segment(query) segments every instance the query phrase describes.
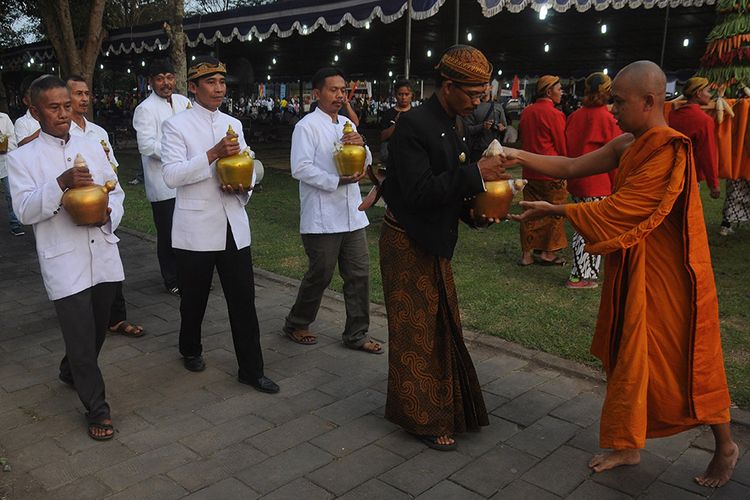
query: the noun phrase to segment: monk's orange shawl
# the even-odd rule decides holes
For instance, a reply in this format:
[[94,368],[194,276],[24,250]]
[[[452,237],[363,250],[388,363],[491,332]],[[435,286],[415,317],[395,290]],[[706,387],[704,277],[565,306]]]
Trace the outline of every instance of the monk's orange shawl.
[[657,127],[640,136],[622,155],[612,196],[598,202],[566,205],[566,215],[588,243],[586,251],[605,255],[605,277],[592,351],[603,363],[608,379],[608,387],[601,419],[600,444],[603,448],[643,448],[646,437],[667,436],[697,425],[729,422],[730,403],[724,369],[719,327],[718,304],[703,215],[689,139],[668,127]]

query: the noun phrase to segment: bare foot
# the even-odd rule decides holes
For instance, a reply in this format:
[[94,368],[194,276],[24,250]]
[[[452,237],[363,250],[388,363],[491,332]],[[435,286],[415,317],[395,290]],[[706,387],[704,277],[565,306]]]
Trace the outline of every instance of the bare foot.
[[455,440],[449,436],[445,435],[444,436],[440,436],[436,438],[436,442],[441,445],[451,445],[455,443]]
[[739,449],[736,443],[732,442],[730,446],[727,446],[723,449],[717,448],[714,453],[713,457],[705,472],[694,478],[696,482],[702,486],[714,488],[720,487],[727,483],[731,478],[739,456]]
[[595,455],[589,462],[589,467],[597,473],[624,465],[637,465],[640,461],[640,452],[636,449],[623,449],[604,454]]

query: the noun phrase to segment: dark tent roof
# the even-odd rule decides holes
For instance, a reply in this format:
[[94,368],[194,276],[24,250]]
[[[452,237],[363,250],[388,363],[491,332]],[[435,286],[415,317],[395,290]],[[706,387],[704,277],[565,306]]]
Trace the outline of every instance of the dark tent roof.
[[[336,2],[316,0],[285,0],[271,5],[245,8],[203,16],[185,18],[185,29],[189,39],[189,54],[214,52],[228,63],[231,72],[234,61],[257,80],[287,81],[308,78],[320,66],[338,64],[351,75],[383,79],[403,73],[406,17],[404,0],[349,0]],[[556,0],[552,2],[521,0],[478,0],[462,0],[459,18],[461,42],[473,44],[482,49],[505,77],[552,73],[567,77],[581,77],[591,71],[607,68],[611,74],[630,61],[646,58],[659,62],[667,9],[661,8],[668,2],[632,0]],[[668,71],[690,76],[705,48],[704,40],[715,19],[714,6],[687,7],[675,5],[702,5],[701,1],[677,0],[671,2],[663,67]],[[418,77],[429,77],[441,51],[454,42],[455,0],[413,0],[411,74]],[[112,32],[103,46],[103,60],[108,66],[138,68],[140,61],[150,59],[169,46],[160,23]],[[51,47],[43,42],[6,51],[2,56],[3,64],[24,63],[32,56],[39,62],[52,57]],[[536,11],[543,5],[551,5],[546,19],[541,21]],[[600,33],[601,24],[607,24],[607,34]],[[685,38],[691,40],[687,47],[682,46]],[[469,31],[472,35],[472,42],[466,41]],[[549,53],[542,50],[549,43]]]

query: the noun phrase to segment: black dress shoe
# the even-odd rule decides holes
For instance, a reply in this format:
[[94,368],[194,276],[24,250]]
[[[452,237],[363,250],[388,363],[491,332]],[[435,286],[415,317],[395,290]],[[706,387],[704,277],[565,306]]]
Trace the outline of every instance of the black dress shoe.
[[252,386],[257,390],[261,392],[273,394],[274,393],[278,393],[280,390],[279,386],[274,382],[268,378],[264,376],[256,379],[248,379],[238,376],[238,381],[241,383]]
[[184,365],[187,370],[195,372],[199,372],[204,370],[206,366],[202,356],[198,355],[199,356],[189,356],[183,357],[183,361]]

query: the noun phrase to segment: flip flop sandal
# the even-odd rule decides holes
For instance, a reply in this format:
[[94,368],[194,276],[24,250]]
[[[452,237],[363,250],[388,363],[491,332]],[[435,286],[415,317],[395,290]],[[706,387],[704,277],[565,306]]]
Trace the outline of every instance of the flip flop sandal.
[[287,337],[294,342],[303,345],[312,345],[317,344],[318,340],[316,335],[312,334],[309,330],[284,330]]
[[140,326],[132,324],[126,321],[121,321],[114,329],[111,327],[108,328],[109,332],[114,333],[118,333],[123,335],[127,337],[135,338],[142,337],[145,333],[144,329]]
[[517,261],[517,265],[522,267],[526,267],[534,264],[536,262],[533,260],[530,262],[524,262],[522,258]]
[[[370,338],[358,346],[346,346],[355,350],[360,350],[372,354],[383,354],[384,350],[381,343]],[[377,349],[373,348],[369,348],[365,347],[369,343],[375,345],[380,345]]]
[[450,444],[442,444],[438,442],[438,436],[424,436],[418,435],[417,438],[423,443],[427,446],[433,449],[440,451],[452,451],[456,449],[457,445],[456,441]]
[[[114,436],[114,429],[112,424],[107,424],[94,422],[89,424],[88,431],[89,437],[97,441],[104,441],[112,439]],[[94,431],[97,430],[104,431],[104,434],[98,436]],[[106,433],[111,430],[113,433]]]

